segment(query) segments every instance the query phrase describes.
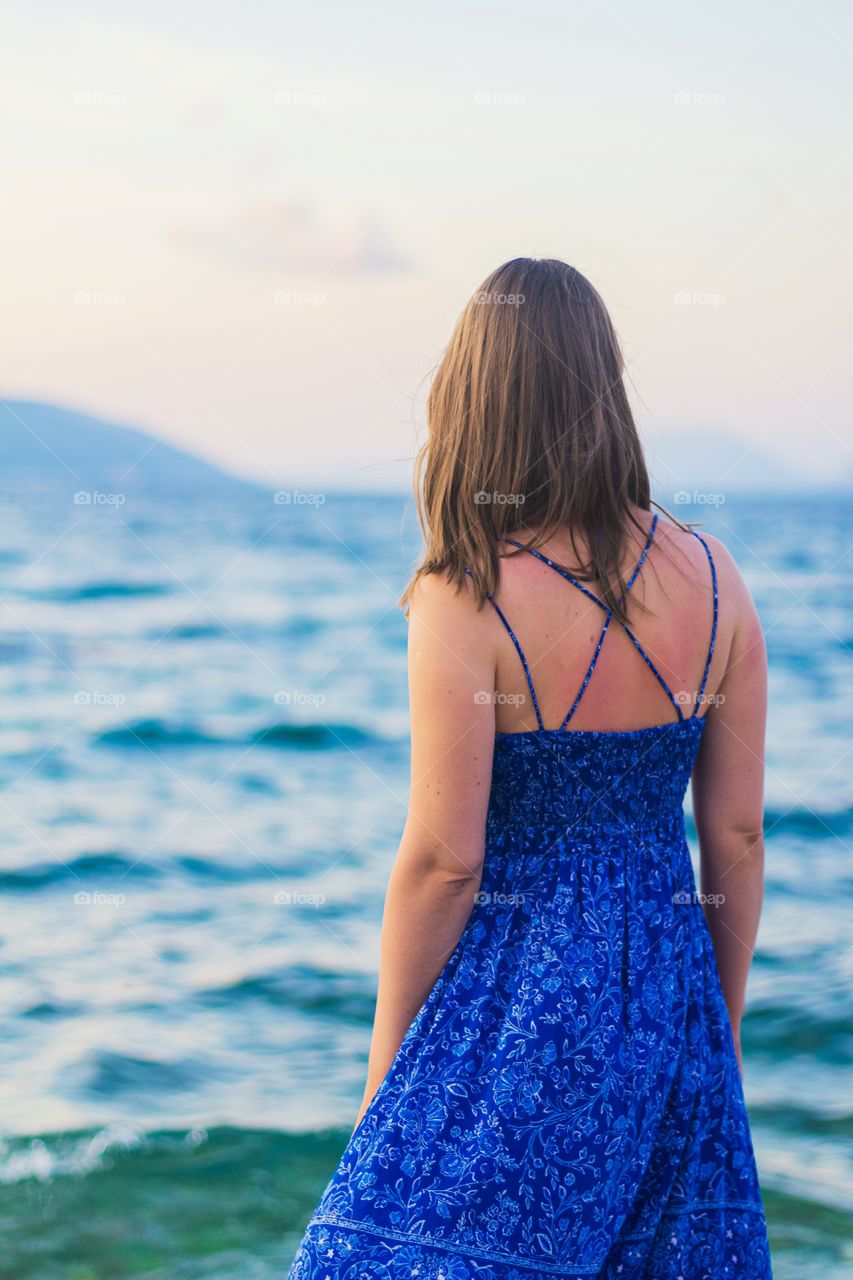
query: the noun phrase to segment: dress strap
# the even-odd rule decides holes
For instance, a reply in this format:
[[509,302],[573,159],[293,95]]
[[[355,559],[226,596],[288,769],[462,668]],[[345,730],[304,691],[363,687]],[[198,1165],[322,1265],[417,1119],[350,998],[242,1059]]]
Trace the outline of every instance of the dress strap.
[[630,628],[626,626],[623,629],[672,703],[677,715],[679,722],[685,719],[680,702],[636,636]]
[[[588,686],[601,652],[604,640],[612,618],[612,612],[602,600],[569,572],[541,553],[513,539],[506,539],[513,545],[530,553],[568,581],[601,608],[606,617],[593,656],[578,692],[560,728],[565,729],[575,713]],[[680,703],[636,636],[627,625],[623,629],[671,701],[680,722],[684,718]],[[648,534],[641,554],[627,582],[621,599],[624,600],[639,575],[655,537],[659,516],[656,512],[652,518]]]
[[511,538],[507,538],[506,542],[532,555],[568,581],[596,604],[607,613],[607,606],[602,600],[566,570],[537,550]]
[[[578,691],[578,695],[569,709],[569,713],[559,728],[565,728],[580,706],[580,700],[584,695],[597,663],[599,655],[607,633],[607,628],[613,615],[612,609],[607,609],[605,616],[605,624],[601,629],[601,633],[598,637],[598,644],[587,669],[587,675],[585,675]],[[620,598],[625,599],[634,583],[640,570],[642,570],[644,560],[648,555],[648,550],[654,539],[654,532],[657,528],[657,512],[654,512],[643,552],[634,567],[634,571],[631,575]],[[599,600],[599,604],[603,603]]]
[[691,530],[704,547],[710,566],[713,597],[713,617],[711,634],[708,653],[700,686],[695,702],[694,708],[691,718],[697,715],[701,705],[708,679],[716,641],[718,625],[719,602],[718,581],[715,563],[709,546],[705,539],[695,530]]
[[[519,656],[523,668],[536,716],[539,729],[544,731],[544,727],[532,678],[527,660],[522,648],[508,620],[491,593],[487,593],[487,597],[507,632]],[[464,571],[471,576],[471,570],[467,566]]]
[[[579,690],[559,730],[565,730],[577,710],[589,684],[600,656],[612,618],[612,611],[601,598],[565,569],[539,551],[509,537],[507,543],[532,555],[566,580],[600,608],[605,616],[595,649]],[[488,598],[513,643],[521,661],[540,731],[545,730],[528,662],[521,646],[508,620],[490,592]],[[682,705],[642,644],[629,626],[623,624],[623,630],[646,664],[673,705],[679,722],[685,720]],[[710,562],[714,595],[714,611],[712,632],[708,655],[693,715],[697,713],[707,682],[716,639],[718,615],[718,599],[716,571],[709,547],[700,534],[696,533],[705,548]],[[653,542],[659,518],[656,512],[652,518],[643,550],[625,585],[621,600],[624,601],[642,569]]]
[[[525,550],[563,577],[606,612],[608,612],[607,605],[594,593],[565,569],[537,550],[511,538],[507,538],[507,542],[521,550]],[[646,541],[639,559],[626,584],[622,600],[634,583],[644,563],[653,541],[659,517],[656,512],[652,519]]]
[[532,678],[527,660],[522,648],[508,620],[490,592],[488,597],[497,614],[507,631],[519,655],[530,692],[538,724],[539,730],[544,730],[544,727]]
[[[632,630],[626,625],[623,629],[672,703],[680,723],[684,718],[681,704],[641,643]],[[658,513],[654,513],[646,543],[634,571],[626,584],[624,599],[628,591],[633,584],[642,567],[652,543],[659,519]]]
[[[559,729],[564,731],[578,707],[594,672],[613,613],[600,598],[566,570],[540,552],[510,537],[507,542],[521,550],[525,550],[568,581],[604,611],[605,618],[596,647],[580,688]],[[540,728],[544,727],[539,717]]]
[[579,690],[564,720],[560,726],[561,731],[566,729],[578,707],[589,683],[598,660],[612,617],[612,611],[608,610],[606,614],[603,626],[598,639],[597,645]]
[[659,517],[657,512],[653,516],[647,538],[641,554],[635,567],[626,584],[624,592],[621,598],[623,600],[631,588],[641,569],[654,539]]

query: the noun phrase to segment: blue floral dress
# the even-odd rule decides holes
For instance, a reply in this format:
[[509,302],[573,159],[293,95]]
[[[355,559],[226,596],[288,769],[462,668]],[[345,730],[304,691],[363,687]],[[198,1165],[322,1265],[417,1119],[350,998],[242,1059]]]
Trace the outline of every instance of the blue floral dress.
[[[732,1034],[685,837],[683,801],[706,721],[699,713],[717,633],[717,578],[709,546],[707,551],[714,594],[713,625],[705,670],[692,715],[684,711],[632,631],[628,636],[675,706],[675,722],[628,732],[566,730],[596,665],[611,619],[606,605],[566,571],[534,552],[604,610],[602,631],[583,684],[560,730],[544,729],[528,664],[508,622],[493,600],[524,665],[539,729],[496,736],[483,880],[468,923],[349,1143],[305,1232],[289,1280],[591,1280],[766,1280],[771,1274],[765,1222]],[[628,588],[637,576],[654,537],[657,516]]]

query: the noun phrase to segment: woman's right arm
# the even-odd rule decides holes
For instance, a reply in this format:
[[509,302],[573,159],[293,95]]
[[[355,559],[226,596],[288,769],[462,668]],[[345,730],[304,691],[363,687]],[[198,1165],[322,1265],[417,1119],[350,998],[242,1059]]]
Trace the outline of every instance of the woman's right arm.
[[705,912],[740,1065],[740,1033],[747,977],[753,954],[762,903],[764,864],[763,817],[764,748],[767,693],[767,666],[765,642],[755,606],[738,571],[727,551],[715,539],[714,552],[720,572],[720,597],[734,612],[735,620],[726,668],[707,720],[693,778],[693,803],[700,850],[701,886]]

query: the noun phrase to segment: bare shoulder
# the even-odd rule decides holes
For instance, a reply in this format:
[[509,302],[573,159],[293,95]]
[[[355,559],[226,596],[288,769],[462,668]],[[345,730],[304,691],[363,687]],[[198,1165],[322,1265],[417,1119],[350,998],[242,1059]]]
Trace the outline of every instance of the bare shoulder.
[[484,637],[491,634],[491,621],[486,610],[478,600],[475,590],[467,578],[461,586],[455,582],[444,571],[424,574],[418,581],[412,594],[409,619],[411,627],[416,630],[421,628],[449,639],[482,643]]
[[682,565],[690,564],[691,576],[708,591],[711,587],[709,552],[714,564],[721,627],[731,638],[733,650],[739,650],[743,645],[754,647],[761,644],[761,626],[757,611],[749,589],[734,556],[724,541],[700,528],[686,530],[668,521],[661,521],[667,546],[683,557]]
[[668,520],[661,520],[659,524],[659,538],[669,550],[673,551],[682,564],[696,569],[701,577],[710,581],[709,552],[712,559],[719,588],[726,587],[730,594],[734,591],[738,597],[748,593],[744,580],[733,555],[721,539],[698,526],[695,530],[682,528]]
[[[698,528],[697,532],[707,547],[713,559],[719,593],[728,604],[741,624],[751,624],[757,621],[757,612],[748,587],[734,556],[726,544],[718,537]],[[694,543],[698,543],[700,539],[692,535],[688,535]]]

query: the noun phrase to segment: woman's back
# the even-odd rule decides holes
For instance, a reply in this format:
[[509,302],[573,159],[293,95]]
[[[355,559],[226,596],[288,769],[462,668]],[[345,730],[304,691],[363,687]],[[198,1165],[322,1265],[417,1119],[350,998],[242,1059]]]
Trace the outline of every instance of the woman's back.
[[[730,559],[715,540],[704,540],[644,511],[636,513],[647,537],[633,536],[625,554],[624,577],[627,583],[642,556],[642,565],[626,596],[630,631],[645,653],[646,662],[624,628],[611,619],[602,640],[607,612],[583,590],[558,575],[539,555],[561,566],[572,566],[573,556],[567,535],[554,537],[537,548],[537,556],[508,545],[501,563],[500,587],[494,597],[498,647],[495,719],[497,733],[525,732],[539,728],[533,698],[518,651],[506,628],[508,623],[524,655],[544,727],[557,729],[571,710],[568,731],[627,731],[679,720],[674,697],[683,716],[702,715],[716,702],[735,631],[740,593],[730,594]],[[600,597],[600,585],[576,579],[586,590]],[[713,637],[713,651],[707,677],[704,672]],[[671,691],[671,698],[654,671]]]

